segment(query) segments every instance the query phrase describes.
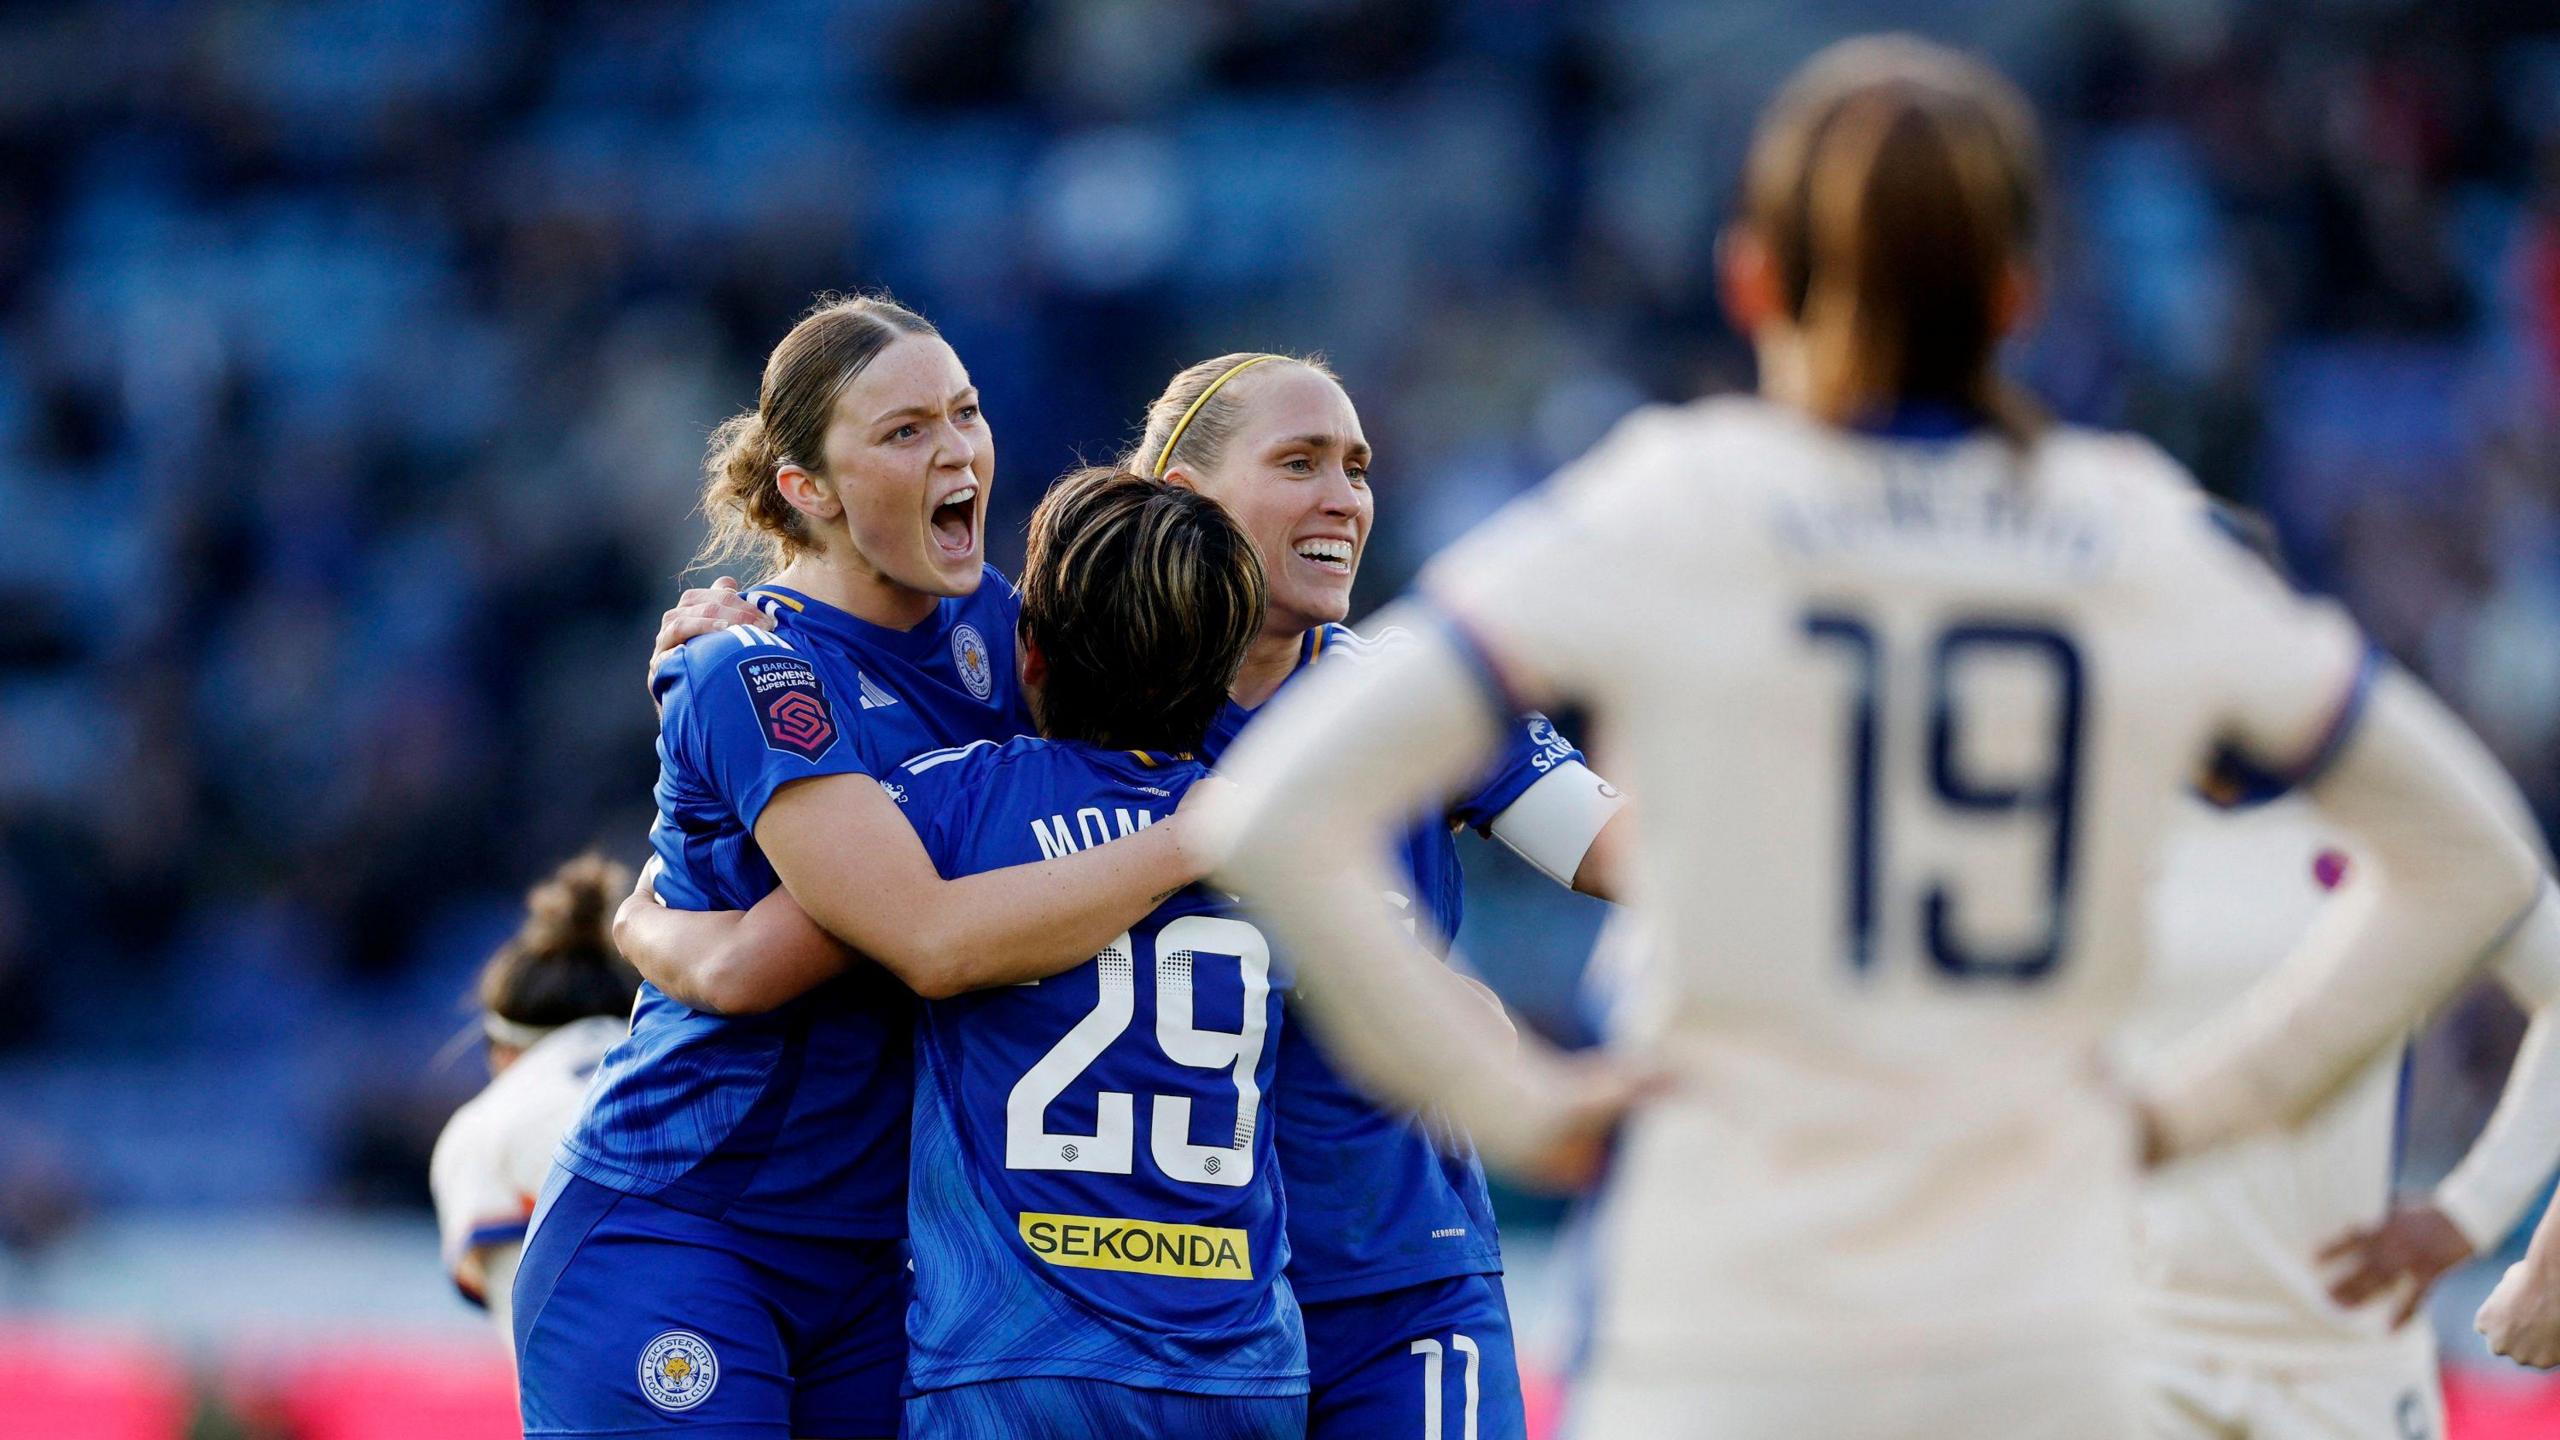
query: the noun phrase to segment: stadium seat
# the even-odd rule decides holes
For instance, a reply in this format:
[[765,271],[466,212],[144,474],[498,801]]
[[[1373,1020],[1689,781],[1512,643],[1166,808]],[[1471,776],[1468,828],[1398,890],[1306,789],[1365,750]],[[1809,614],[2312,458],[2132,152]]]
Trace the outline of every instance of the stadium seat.
[[0,1412],[0,1428],[12,1435],[41,1436],[49,1440],[180,1440],[191,1408],[187,1384],[175,1359],[148,1341],[116,1334],[27,1325],[0,1325],[0,1394],[8,1397]]

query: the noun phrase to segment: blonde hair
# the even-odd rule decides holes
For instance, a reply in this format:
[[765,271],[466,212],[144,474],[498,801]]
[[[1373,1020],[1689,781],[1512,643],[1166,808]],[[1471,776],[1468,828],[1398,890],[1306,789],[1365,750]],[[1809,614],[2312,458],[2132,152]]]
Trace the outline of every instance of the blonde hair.
[[847,296],[823,294],[773,349],[764,369],[757,406],[722,423],[710,436],[701,506],[711,530],[694,562],[695,568],[751,559],[776,568],[818,548],[805,516],[782,496],[776,473],[786,462],[823,474],[823,442],[839,395],[889,343],[904,335],[939,335],[932,323],[883,294]]
[[1121,468],[1142,476],[1161,476],[1177,459],[1201,472],[1214,470],[1222,460],[1242,416],[1242,409],[1233,392],[1233,382],[1250,369],[1273,361],[1298,366],[1339,384],[1339,378],[1320,356],[1301,356],[1280,352],[1233,352],[1194,364],[1176,373],[1146,411],[1146,426],[1136,446],[1122,459]]
[[1905,400],[1945,403],[1978,411],[2020,442],[2042,423],[2034,405],[1997,377],[1998,302],[2010,268],[2030,252],[2042,191],[2040,144],[2027,100],[2007,78],[1969,55],[1910,37],[1888,35],[1841,42],[1817,54],[1786,84],[1757,129],[1746,168],[1744,223],[1768,249],[1806,346],[1810,409],[1835,424]]

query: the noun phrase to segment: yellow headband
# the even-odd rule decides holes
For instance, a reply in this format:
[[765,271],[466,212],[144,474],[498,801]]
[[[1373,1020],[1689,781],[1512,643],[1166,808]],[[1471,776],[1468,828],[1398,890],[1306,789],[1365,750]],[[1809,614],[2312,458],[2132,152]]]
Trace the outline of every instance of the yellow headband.
[[1289,358],[1276,354],[1260,354],[1239,362],[1218,376],[1187,409],[1171,431],[1154,465],[1151,478],[1163,478],[1179,441],[1189,425],[1210,399],[1230,380],[1243,371],[1262,363]]

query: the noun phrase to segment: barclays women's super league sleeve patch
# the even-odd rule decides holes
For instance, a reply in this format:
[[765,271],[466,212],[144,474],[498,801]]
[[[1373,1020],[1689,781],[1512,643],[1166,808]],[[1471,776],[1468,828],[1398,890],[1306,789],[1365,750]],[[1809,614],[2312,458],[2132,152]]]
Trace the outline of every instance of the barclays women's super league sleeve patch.
[[743,657],[736,668],[769,749],[815,761],[829,751],[840,734],[822,685],[810,661],[796,654],[759,653]]

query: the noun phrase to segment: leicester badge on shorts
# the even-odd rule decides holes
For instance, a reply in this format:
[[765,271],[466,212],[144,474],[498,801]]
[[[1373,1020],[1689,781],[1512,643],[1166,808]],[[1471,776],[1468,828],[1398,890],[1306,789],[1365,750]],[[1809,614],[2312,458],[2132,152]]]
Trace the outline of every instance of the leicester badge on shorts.
[[983,702],[992,698],[994,679],[991,656],[983,637],[972,625],[964,623],[953,628],[951,645],[954,662],[963,681],[974,696]]
[[814,760],[827,753],[839,735],[826,695],[812,664],[800,655],[750,654],[737,667],[769,748]]
[[661,1334],[649,1342],[641,1354],[638,1376],[641,1389],[652,1404],[666,1411],[689,1410],[707,1400],[718,1382],[719,1368],[713,1350],[698,1334],[675,1329]]

